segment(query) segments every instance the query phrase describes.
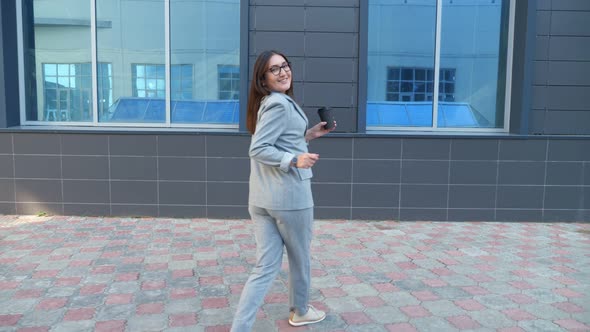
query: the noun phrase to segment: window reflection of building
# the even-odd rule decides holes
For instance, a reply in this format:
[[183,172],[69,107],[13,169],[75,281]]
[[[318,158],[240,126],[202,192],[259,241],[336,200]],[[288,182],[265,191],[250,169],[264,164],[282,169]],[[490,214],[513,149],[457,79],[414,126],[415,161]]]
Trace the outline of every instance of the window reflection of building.
[[[404,102],[417,101],[432,101],[433,97],[433,88],[434,80],[433,69],[423,68],[391,67],[387,67],[386,101],[400,101]],[[450,102],[454,101],[454,93],[455,69],[441,69],[439,77],[439,101],[446,101]]]
[[[90,63],[73,63],[69,64],[59,63],[43,63],[43,75],[44,121],[91,121],[92,117],[91,109],[92,97],[92,72]],[[105,99],[104,102],[108,102],[112,93],[110,82],[111,64],[100,63],[98,71],[102,85],[99,88],[101,99]]]
[[218,98],[221,100],[239,100],[239,66],[231,65],[218,65],[218,92],[219,90]]
[[[165,65],[161,64],[132,64],[132,71],[133,97],[148,98],[165,98],[166,93],[165,76]],[[188,100],[192,99],[193,83],[193,66],[189,64],[171,65],[171,95],[173,100]]]

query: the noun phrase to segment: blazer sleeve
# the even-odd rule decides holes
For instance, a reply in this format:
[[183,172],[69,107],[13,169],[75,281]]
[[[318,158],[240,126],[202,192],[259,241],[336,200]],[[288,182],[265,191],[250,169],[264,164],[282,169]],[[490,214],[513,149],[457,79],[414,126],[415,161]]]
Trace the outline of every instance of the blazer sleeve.
[[262,109],[261,108],[255,132],[250,145],[249,154],[250,158],[267,165],[280,168],[284,172],[288,172],[294,155],[291,153],[277,149],[275,143],[288,125],[288,115],[285,106],[279,102],[270,102],[272,103]]

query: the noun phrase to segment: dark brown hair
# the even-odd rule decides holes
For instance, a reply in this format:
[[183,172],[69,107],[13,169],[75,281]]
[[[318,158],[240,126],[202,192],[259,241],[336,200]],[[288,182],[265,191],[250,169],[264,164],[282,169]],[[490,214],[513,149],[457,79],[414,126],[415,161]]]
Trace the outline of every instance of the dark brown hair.
[[[262,98],[272,92],[263,85],[268,67],[268,62],[273,55],[281,55],[289,64],[289,62],[286,56],[280,52],[273,50],[268,50],[262,52],[258,57],[254,65],[252,79],[250,85],[247,107],[247,127],[250,133],[254,134],[256,127],[258,113]],[[291,97],[293,97],[293,84],[291,80],[291,86],[285,93]]]

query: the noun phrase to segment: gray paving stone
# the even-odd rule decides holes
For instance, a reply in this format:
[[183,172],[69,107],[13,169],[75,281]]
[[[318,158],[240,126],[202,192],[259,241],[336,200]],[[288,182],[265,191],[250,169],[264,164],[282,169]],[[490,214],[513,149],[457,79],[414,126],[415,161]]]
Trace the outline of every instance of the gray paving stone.
[[531,321],[524,321],[518,322],[518,326],[526,331],[535,332],[539,331],[548,332],[561,332],[565,331],[564,329],[550,321],[546,320],[533,320]]
[[34,307],[39,300],[33,299],[10,299],[10,305],[4,305],[0,306],[0,314],[19,314],[28,311]]
[[394,282],[395,286],[396,286],[402,290],[407,291],[418,291],[423,290],[427,287],[426,286],[422,281],[414,279],[407,279],[403,280],[397,281]]
[[146,291],[141,291],[136,293],[135,296],[135,303],[140,304],[155,302],[162,302],[166,300],[167,298],[167,294],[165,290],[144,290]]
[[438,287],[431,290],[440,297],[444,299],[452,300],[459,299],[471,298],[473,296],[462,289],[457,287],[444,286],[446,287]]
[[174,314],[192,312],[197,312],[201,310],[201,300],[197,298],[192,299],[188,299],[170,300],[165,303],[165,312],[169,314]]
[[129,331],[140,331],[144,332],[153,331],[161,331],[168,327],[168,316],[164,314],[153,314],[151,315],[140,315],[131,317],[127,322],[127,326]]
[[224,308],[220,309],[204,309],[200,311],[199,316],[199,324],[207,326],[215,326],[220,325],[231,324],[233,317],[234,310],[230,308]]
[[402,292],[383,293],[379,296],[389,305],[396,308],[410,305],[416,305],[421,302],[409,293],[401,291]]
[[534,299],[540,302],[545,303],[551,303],[562,302],[567,301],[567,298],[554,293],[552,290],[546,289],[532,289],[528,290],[524,290],[522,293],[529,296]]
[[100,305],[104,302],[105,295],[101,294],[94,294],[92,295],[82,295],[70,297],[69,304],[70,307],[75,308],[96,307]]
[[382,326],[383,325],[371,324],[361,324],[359,325],[349,325],[346,329],[347,332],[387,332],[387,329]]
[[135,304],[120,304],[118,305],[105,305],[101,307],[97,310],[96,318],[98,321],[109,320],[126,320],[132,317],[136,314],[135,312],[136,308]]
[[70,321],[62,322],[56,325],[52,326],[51,332],[78,332],[93,331],[95,322],[91,320],[83,320],[81,321]]
[[434,301],[426,301],[422,303],[422,306],[432,313],[433,315],[441,317],[446,317],[464,315],[465,311],[461,308],[455,305],[452,301],[446,300],[438,300]]
[[496,310],[490,309],[485,309],[487,310],[475,311],[470,314],[471,318],[475,320],[485,327],[496,329],[504,328],[514,326],[516,323],[509,319],[502,313]]
[[52,310],[36,311],[32,311],[25,313],[19,321],[19,325],[26,326],[53,326],[57,324],[63,317],[66,310],[65,307],[61,309]]
[[47,290],[46,296],[49,297],[68,297],[72,296],[78,292],[78,288],[76,287],[52,287]]
[[494,294],[487,294],[489,295],[476,296],[473,298],[485,306],[489,308],[499,310],[517,307],[515,303],[509,299],[503,296]]
[[362,311],[364,307],[353,297],[342,297],[340,298],[329,298],[324,300],[324,304],[331,310],[329,311],[338,312],[349,312]]
[[137,293],[140,289],[140,282],[138,281],[127,281],[123,282],[114,282],[108,286],[107,291],[107,293],[112,294]]
[[376,323],[385,324],[404,322],[408,321],[408,317],[396,308],[388,307],[382,307],[380,308],[367,308],[364,312],[376,322]]
[[570,317],[570,315],[549,304],[541,303],[537,303],[533,304],[522,304],[519,308],[527,311],[537,317],[545,320],[549,320],[553,321]]
[[415,326],[418,331],[430,332],[431,331],[459,331],[444,318],[432,316],[432,317],[415,318],[408,321],[414,326]]
[[379,294],[379,292],[369,285],[365,284],[355,284],[351,285],[346,285],[342,286],[342,289],[349,295],[354,297],[371,296],[375,296]]

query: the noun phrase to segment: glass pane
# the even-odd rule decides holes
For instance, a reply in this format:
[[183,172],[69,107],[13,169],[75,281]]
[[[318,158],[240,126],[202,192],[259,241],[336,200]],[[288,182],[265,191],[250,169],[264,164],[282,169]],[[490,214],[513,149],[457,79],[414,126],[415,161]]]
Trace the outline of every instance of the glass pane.
[[[172,66],[180,66],[181,70],[180,83],[174,83],[172,94],[182,100],[175,103],[171,116],[173,122],[184,123],[237,124],[239,105],[239,100],[231,97],[237,97],[239,84],[230,84],[230,90],[220,93],[220,88],[218,82],[221,71],[225,66],[232,67],[231,75],[236,67],[238,75],[227,79],[239,82],[240,0],[215,1],[201,0],[188,1],[184,0],[170,0],[171,21],[171,56]],[[229,99],[221,103],[221,99]]]
[[32,0],[23,0],[23,17],[31,19],[23,21],[25,31],[24,53],[28,55],[24,60],[25,67],[26,114],[26,121],[52,121],[83,122],[92,120],[92,111],[90,107],[83,107],[90,97],[84,95],[80,81],[81,69],[83,65],[90,65],[91,59],[90,2],[75,0],[56,0],[52,1]]
[[[446,127],[502,128],[504,120],[504,92],[505,78],[504,74],[505,42],[503,35],[507,29],[507,13],[509,5],[509,0],[485,2],[477,1],[459,5],[444,1],[442,10],[441,43],[441,55],[440,64],[441,70],[439,98],[439,110],[447,121],[438,125]],[[444,112],[453,112],[452,116]]]
[[[163,68],[165,61],[165,45],[164,0],[137,0],[131,1],[109,0],[97,0],[97,16],[98,24],[110,24],[109,28],[97,29],[97,51],[99,63],[113,63],[105,75],[110,82],[111,91],[108,95],[103,92],[104,103],[99,103],[99,122],[150,123],[161,123],[165,121],[165,107],[160,107],[164,102],[164,95],[157,92],[156,80],[159,66]],[[147,93],[143,87],[148,84]],[[148,86],[153,82],[153,88]],[[146,81],[146,77],[153,79]],[[142,99],[146,103],[139,103]]]
[[436,17],[436,0],[383,1],[379,0],[369,0],[368,53],[367,126],[371,127],[388,126],[432,126],[432,102],[426,100],[425,91],[425,84],[428,80],[428,74],[434,66],[435,25]]

